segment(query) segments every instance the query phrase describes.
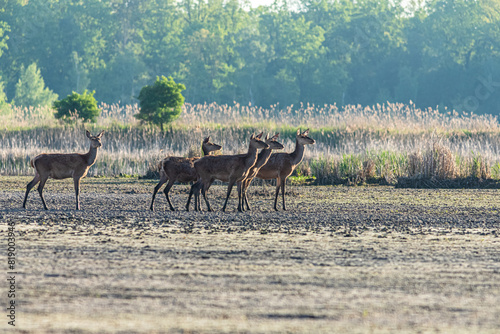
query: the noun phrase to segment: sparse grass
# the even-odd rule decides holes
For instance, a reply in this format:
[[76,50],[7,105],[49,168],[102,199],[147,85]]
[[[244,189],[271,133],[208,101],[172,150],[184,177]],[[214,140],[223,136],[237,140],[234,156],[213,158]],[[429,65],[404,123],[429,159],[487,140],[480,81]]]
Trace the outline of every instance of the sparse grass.
[[294,139],[297,128],[311,128],[310,136],[316,140],[316,145],[307,147],[304,160],[294,175],[309,180],[315,177],[315,184],[354,184],[375,182],[394,183],[399,177],[448,179],[469,177],[500,179],[500,127],[496,117],[489,115],[459,114],[455,112],[416,109],[413,104],[390,104],[367,107],[347,106],[341,110],[335,105],[316,106],[309,105],[281,108],[275,105],[267,109],[241,105],[221,106],[215,104],[193,105],[186,104],[180,118],[162,134],[156,127],[142,124],[132,116],[139,111],[137,105],[122,106],[101,104],[102,113],[96,124],[83,124],[79,122],[70,126],[62,124],[54,119],[52,110],[45,108],[14,108],[0,116],[0,174],[5,175],[32,175],[29,159],[43,152],[85,152],[88,144],[83,129],[87,128],[94,133],[105,128],[103,143],[96,165],[91,168],[89,175],[143,175],[156,166],[158,160],[168,155],[189,156],[200,152],[200,142],[204,136],[210,135],[213,141],[222,145],[224,155],[245,152],[248,138],[254,132],[280,133],[280,139],[288,153],[294,149]]

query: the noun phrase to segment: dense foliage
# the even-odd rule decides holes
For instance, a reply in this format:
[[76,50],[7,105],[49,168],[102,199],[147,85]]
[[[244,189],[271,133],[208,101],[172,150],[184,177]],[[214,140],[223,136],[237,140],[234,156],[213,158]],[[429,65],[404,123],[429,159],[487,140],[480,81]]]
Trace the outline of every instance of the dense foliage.
[[53,93],[45,84],[40,72],[35,63],[31,63],[25,70],[24,66],[21,66],[19,79],[16,84],[16,89],[13,103],[18,106],[23,106],[27,107],[32,106],[39,107],[50,106],[58,97],[58,95]]
[[53,102],[53,107],[57,110],[54,115],[56,119],[61,119],[66,122],[73,122],[77,119],[81,119],[85,122],[96,122],[97,118],[100,114],[100,110],[97,106],[97,102],[94,96],[94,92],[89,92],[86,90],[81,94],[74,92],[62,100]]
[[182,110],[182,106],[184,103],[184,98],[180,92],[186,89],[183,84],[177,84],[171,77],[167,78],[163,76],[161,78],[157,78],[153,85],[147,85],[142,88],[138,97],[140,105],[140,112],[134,116],[139,120],[154,124],[159,125],[162,131],[164,130],[164,124],[168,124],[178,118]]
[[186,85],[185,97],[188,103],[216,102],[222,104],[235,102],[267,107],[278,103],[282,106],[300,103],[370,105],[386,101],[407,103],[410,99],[419,107],[445,107],[480,113],[500,114],[500,0],[417,0],[413,1],[393,0],[315,0],[277,1],[272,5],[252,9],[245,0],[141,0],[28,0],[0,0],[0,73],[8,100],[14,99],[20,68],[36,62],[48,87],[60,96],[65,96],[74,91],[95,90],[98,101],[132,103],[140,89],[157,76],[166,75]]

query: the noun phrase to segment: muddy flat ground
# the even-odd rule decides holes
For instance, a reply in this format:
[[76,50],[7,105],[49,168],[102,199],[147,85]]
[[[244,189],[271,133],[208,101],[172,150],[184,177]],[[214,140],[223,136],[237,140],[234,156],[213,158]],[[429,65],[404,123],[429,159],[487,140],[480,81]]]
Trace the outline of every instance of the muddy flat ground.
[[[81,184],[81,210],[76,212],[72,180],[49,180],[45,188],[45,197],[50,210],[45,212],[35,188],[30,195],[26,210],[21,208],[28,177],[0,177],[0,225],[4,236],[9,222],[15,222],[17,255],[16,332],[23,333],[500,333],[500,192],[496,190],[422,190],[387,187],[288,187],[286,212],[272,210],[273,186],[253,186],[248,193],[254,210],[243,213],[236,213],[236,194],[234,190],[227,212],[185,212],[188,185],[175,185],[170,196],[179,211],[169,212],[163,192],[157,195],[155,213],[148,210],[155,181],[120,178],[87,178]],[[226,187],[215,185],[208,193],[213,209],[221,210]],[[7,304],[7,282],[0,284],[2,306]],[[0,331],[10,332],[4,310]],[[0,267],[7,277],[7,257],[3,255]],[[7,240],[3,237],[0,246],[2,253],[6,255]]]

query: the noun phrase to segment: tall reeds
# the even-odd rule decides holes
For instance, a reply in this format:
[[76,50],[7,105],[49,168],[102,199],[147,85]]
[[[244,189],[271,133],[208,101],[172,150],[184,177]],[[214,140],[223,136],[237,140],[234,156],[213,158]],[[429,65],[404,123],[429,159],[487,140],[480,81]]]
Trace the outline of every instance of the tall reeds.
[[334,105],[315,106],[311,105],[290,106],[283,108],[277,105],[266,108],[235,104],[231,106],[214,104],[192,105],[186,104],[180,118],[163,133],[156,127],[140,123],[132,116],[139,111],[137,105],[122,106],[101,104],[102,112],[96,124],[63,124],[53,118],[53,111],[47,108],[12,108],[11,112],[0,115],[0,174],[5,175],[32,175],[29,160],[41,152],[84,152],[89,148],[83,128],[96,132],[103,129],[107,131],[96,165],[90,169],[89,175],[144,174],[162,158],[168,155],[187,156],[199,152],[202,138],[210,134],[213,141],[222,145],[224,154],[244,152],[251,132],[279,132],[286,151],[293,151],[295,131],[300,127],[312,129],[310,134],[317,143],[307,148],[304,161],[297,171],[300,175],[314,177],[319,184],[368,182],[373,179],[381,179],[391,183],[401,177],[416,178],[440,178],[449,179],[463,177],[500,178],[500,128],[497,118],[491,115],[477,115],[432,109],[420,110],[412,104],[389,104],[370,106],[347,106],[341,109]]

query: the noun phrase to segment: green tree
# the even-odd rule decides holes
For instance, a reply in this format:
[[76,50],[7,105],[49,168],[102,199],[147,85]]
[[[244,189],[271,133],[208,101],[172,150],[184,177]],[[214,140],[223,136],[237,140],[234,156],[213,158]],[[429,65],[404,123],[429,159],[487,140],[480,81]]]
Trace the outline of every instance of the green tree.
[[148,85],[143,87],[140,92],[138,99],[140,102],[140,112],[134,116],[139,120],[161,126],[160,127],[162,132],[164,131],[164,124],[168,124],[178,118],[182,110],[182,106],[184,103],[184,98],[181,93],[181,91],[186,89],[185,85],[175,83],[172,77],[167,78],[163,76],[160,78],[158,77],[153,85]]
[[21,106],[50,106],[58,97],[58,95],[52,92],[49,88],[45,87],[45,84],[39,69],[37,67],[36,63],[33,63],[25,69],[22,65],[20,77],[16,85],[14,104]]
[[[8,104],[7,103],[7,99],[6,95],[4,91],[4,84],[0,79],[0,114],[8,110],[9,108]],[[0,78],[1,80],[1,76]]]
[[61,119],[66,122],[73,122],[75,118],[79,118],[86,122],[96,122],[97,118],[100,114],[100,110],[97,106],[97,102],[94,97],[94,91],[90,92],[86,90],[81,94],[74,92],[63,99],[59,101],[55,101],[52,107],[58,111],[54,115],[56,119]]
[[[8,48],[7,47],[8,36],[6,34],[10,29],[7,23],[0,21],[0,56],[2,56],[3,50],[4,49]],[[0,10],[0,14],[2,12],[1,8]]]

